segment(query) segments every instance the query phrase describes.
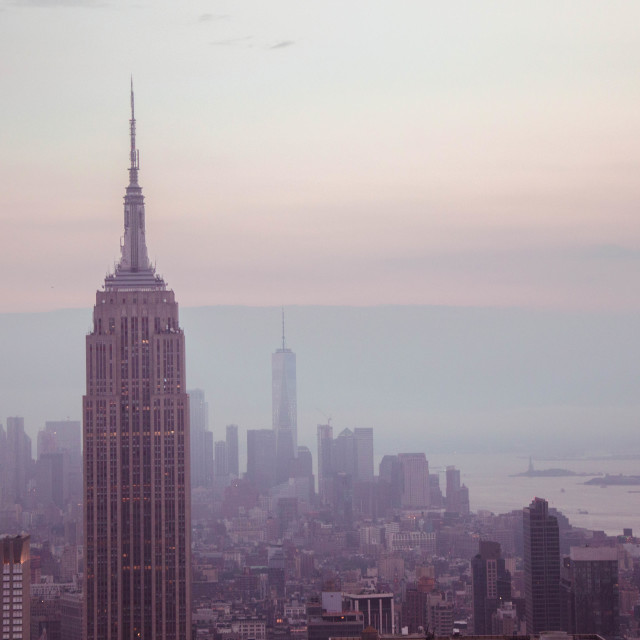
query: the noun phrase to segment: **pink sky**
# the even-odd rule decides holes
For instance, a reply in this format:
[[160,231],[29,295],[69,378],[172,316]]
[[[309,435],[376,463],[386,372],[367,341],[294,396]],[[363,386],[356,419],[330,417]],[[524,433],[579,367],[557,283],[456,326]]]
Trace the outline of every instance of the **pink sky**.
[[640,284],[640,160],[639,5],[625,2],[521,3],[251,2],[239,7],[230,2],[153,3],[25,1],[1,4],[0,67],[3,82],[0,211],[2,230],[0,313],[91,306],[95,291],[118,256],[127,161],[129,72],[134,72],[142,186],[146,197],[148,250],[183,305],[376,304],[516,305],[576,309],[638,309]]

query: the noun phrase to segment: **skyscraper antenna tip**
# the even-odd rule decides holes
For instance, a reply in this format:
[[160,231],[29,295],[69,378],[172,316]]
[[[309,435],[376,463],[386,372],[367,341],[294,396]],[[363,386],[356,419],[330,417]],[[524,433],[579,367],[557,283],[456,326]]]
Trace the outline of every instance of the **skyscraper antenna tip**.
[[285,321],[284,310],[284,306],[282,306],[282,348],[284,351],[285,347]]

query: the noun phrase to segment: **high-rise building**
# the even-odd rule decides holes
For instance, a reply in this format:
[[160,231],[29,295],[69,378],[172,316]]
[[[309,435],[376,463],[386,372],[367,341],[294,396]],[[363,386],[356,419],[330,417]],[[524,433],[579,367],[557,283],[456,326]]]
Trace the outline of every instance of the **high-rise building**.
[[0,560],[2,568],[2,589],[0,593],[0,614],[2,622],[2,640],[30,640],[30,581],[31,577],[30,564],[30,536],[26,536],[14,536],[0,538]]
[[206,442],[209,422],[209,406],[205,399],[205,392],[201,389],[193,389],[188,391],[190,402],[190,419],[191,481],[192,487],[205,487],[210,485],[212,475],[213,459],[209,459],[207,452],[207,446]]
[[[52,501],[62,508],[71,497],[78,502],[82,494],[82,431],[79,420],[50,420],[45,423],[44,429],[38,431],[37,445],[38,449],[38,460],[36,464],[36,486],[39,503],[51,502],[53,493],[59,497]],[[61,481],[56,477],[54,483],[58,485],[58,489],[50,489],[48,485],[50,481],[49,473],[62,473]],[[58,456],[59,462],[53,462],[49,456]],[[65,486],[61,494],[60,481]],[[63,496],[61,504],[59,496]]]
[[92,329],[86,339],[86,394],[83,399],[85,492],[84,511],[85,584],[85,640],[120,640],[135,638],[162,640],[189,640],[191,636],[190,611],[191,568],[189,399],[186,391],[184,334],[180,326],[176,298],[147,258],[144,199],[138,181],[139,157],[135,142],[133,89],[131,99],[129,184],[124,199],[124,235],[119,262],[96,295]]
[[[64,420],[60,421],[46,421],[45,424],[44,432],[52,435],[55,439],[56,447],[57,451],[65,451],[69,454],[70,458],[76,458],[81,459],[81,450],[82,442],[81,425],[80,421],[70,420]],[[40,450],[37,454],[40,455]]]
[[511,600],[511,577],[505,566],[505,561],[502,557],[500,543],[491,541],[479,541],[479,553],[471,560],[472,576],[473,607],[474,635],[492,635],[492,617],[503,603]]
[[247,478],[256,489],[263,492],[272,487],[276,482],[276,431],[267,429],[247,430]]
[[460,483],[460,471],[453,466],[447,466],[446,471],[446,509],[451,512],[458,513],[464,515],[468,515],[470,510],[469,499],[469,493],[468,488]]
[[285,345],[284,316],[283,310],[282,319],[282,346],[272,354],[272,421],[273,429],[276,435],[277,482],[285,482],[290,476],[291,468],[297,452],[297,403],[296,380],[296,355]]
[[457,506],[457,497],[461,486],[460,477],[460,471],[454,466],[447,466],[446,471],[446,506],[449,511],[455,511]]
[[570,630],[577,634],[595,634],[608,639],[620,636],[619,611],[618,559],[618,549],[609,547],[571,547],[570,556],[572,601],[574,606],[573,619],[574,628]]
[[7,422],[6,449],[7,449],[5,479],[8,503],[12,504],[17,503],[24,504],[27,497],[27,486],[32,470],[32,446],[31,439],[24,431],[24,419],[20,417],[8,417]]
[[373,432],[373,428],[355,428],[354,432],[357,480],[364,482],[373,482],[374,476],[374,457]]
[[424,453],[400,453],[398,459],[402,468],[402,485],[401,504],[403,508],[421,508],[429,506],[429,475],[428,462]]
[[324,504],[329,504],[332,492],[331,485],[331,480],[333,465],[332,461],[333,443],[333,427],[329,424],[324,425],[317,425],[317,446],[318,468],[318,490],[320,501]]
[[4,505],[8,490],[7,483],[7,445],[6,432],[1,423],[0,425],[0,508]]
[[524,575],[525,581],[526,634],[536,634],[542,631],[561,631],[560,572],[559,530],[557,517],[549,515],[547,501],[536,497],[529,506],[523,509]]
[[52,504],[57,506],[58,508],[63,509],[68,499],[68,456],[64,453],[60,452],[58,453],[45,453],[40,456],[36,466],[36,489],[38,501],[41,505],[47,506]]
[[234,477],[239,477],[239,457],[238,434],[238,426],[234,424],[226,425],[226,447],[228,471],[229,474]]
[[228,465],[226,445],[226,441],[216,441],[214,445],[214,484],[217,488],[222,487],[225,485],[228,474]]
[[348,428],[344,428],[338,435],[333,442],[332,462],[332,469],[333,473],[343,473],[349,475],[354,482],[357,478],[357,470],[356,465],[357,461],[356,454],[356,443],[353,431]]
[[449,637],[453,635],[454,619],[454,602],[447,600],[444,593],[433,591],[427,595],[427,623],[429,631],[437,637]]

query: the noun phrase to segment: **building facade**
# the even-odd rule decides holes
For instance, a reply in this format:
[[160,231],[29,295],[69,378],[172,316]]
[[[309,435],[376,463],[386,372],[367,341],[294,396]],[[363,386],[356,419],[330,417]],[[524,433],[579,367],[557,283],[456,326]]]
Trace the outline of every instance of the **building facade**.
[[597,634],[608,639],[620,636],[618,565],[618,552],[616,548],[602,547],[572,547],[570,551],[570,561],[572,581],[571,589],[574,612],[573,617],[575,628],[570,631],[580,634]]
[[373,482],[374,478],[374,443],[373,428],[367,427],[354,429],[356,465],[357,480],[364,482]]
[[424,453],[402,453],[397,455],[402,469],[402,485],[401,504],[403,508],[419,508],[428,507],[430,503],[429,484],[429,475],[428,462]]
[[211,486],[213,474],[213,458],[208,455],[207,437],[209,422],[209,406],[205,399],[205,392],[201,389],[193,389],[188,391],[190,402],[190,443],[191,483],[192,487],[207,487]]
[[561,631],[560,568],[559,529],[556,517],[549,515],[547,501],[536,497],[531,504],[523,510],[523,526],[525,593],[526,633],[531,634],[546,631]]
[[473,609],[474,633],[478,635],[492,635],[492,618],[502,604],[511,600],[511,577],[505,566],[505,561],[502,557],[500,543],[491,541],[480,541],[478,554],[471,559],[472,577]]
[[0,538],[0,558],[2,569],[2,589],[0,593],[0,614],[2,618],[2,640],[30,640],[30,634],[30,536],[14,536]]
[[329,504],[331,499],[332,491],[332,474],[333,464],[332,460],[333,444],[333,427],[329,424],[317,425],[317,451],[318,483],[318,492],[320,500],[322,504]]
[[297,401],[296,378],[296,357],[292,350],[286,347],[284,329],[284,313],[283,311],[282,328],[282,346],[272,354],[272,423],[276,436],[277,474],[277,482],[285,482],[290,476],[292,465],[297,453]]
[[276,431],[267,429],[247,430],[247,478],[252,485],[260,492],[264,492],[276,484]]
[[129,181],[124,200],[124,235],[120,261],[97,293],[93,316],[93,328],[86,339],[86,393],[83,399],[84,458],[85,632],[86,640],[120,640],[138,638],[149,640],[189,640],[191,636],[190,613],[190,475],[189,402],[186,391],[184,334],[180,327],[176,299],[149,261],[146,248],[144,199],[138,181],[139,160],[135,144],[135,122],[132,90],[130,131],[131,141]]
[[239,477],[239,455],[238,426],[234,424],[230,424],[226,426],[226,447],[228,471],[230,475],[236,478]]

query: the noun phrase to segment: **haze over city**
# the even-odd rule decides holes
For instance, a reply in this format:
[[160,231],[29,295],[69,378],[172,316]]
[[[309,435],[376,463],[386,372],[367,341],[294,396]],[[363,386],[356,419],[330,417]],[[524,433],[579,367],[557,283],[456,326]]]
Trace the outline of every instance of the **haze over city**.
[[[0,198],[4,246],[0,254],[4,368],[0,408],[4,415],[25,415],[32,434],[47,417],[78,416],[84,345],[75,328],[86,331],[92,290],[117,259],[121,220],[119,193],[126,159],[122,147],[128,73],[134,74],[138,99],[138,136],[149,214],[147,230],[151,258],[181,296],[190,353],[189,383],[210,389],[214,420],[256,426],[268,418],[268,355],[279,338],[278,306],[287,305],[289,342],[299,354],[301,428],[310,432],[329,415],[346,423],[374,424],[382,431],[401,423],[410,442],[429,430],[435,446],[455,447],[472,433],[490,449],[512,432],[509,444],[531,447],[530,429],[559,438],[565,451],[579,433],[588,452],[597,449],[600,429],[611,429],[617,446],[628,447],[637,421],[638,337],[638,144],[638,7],[628,3],[539,3],[535,5],[388,3],[178,3],[62,2],[3,2],[0,22],[4,93],[1,114],[6,124],[0,158],[5,183]],[[38,350],[32,333],[19,333],[30,322],[43,327]],[[209,305],[244,305],[237,310],[189,309]],[[203,326],[217,318],[221,331],[213,338]],[[42,348],[50,352],[51,367],[42,366]],[[59,372],[54,361],[78,364]],[[64,315],[21,316],[33,312],[58,312]]]
[[0,212],[2,232],[0,295],[0,616],[3,640],[510,640],[640,640],[640,476],[637,471],[640,361],[638,221],[640,6],[628,3],[366,2],[123,2],[119,0],[0,0],[0,72],[3,78]]

